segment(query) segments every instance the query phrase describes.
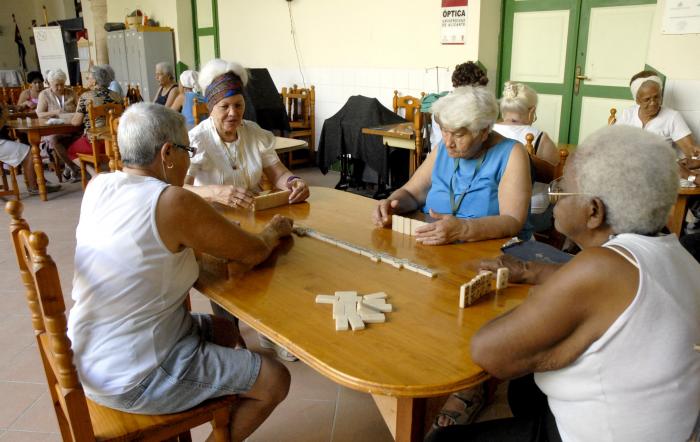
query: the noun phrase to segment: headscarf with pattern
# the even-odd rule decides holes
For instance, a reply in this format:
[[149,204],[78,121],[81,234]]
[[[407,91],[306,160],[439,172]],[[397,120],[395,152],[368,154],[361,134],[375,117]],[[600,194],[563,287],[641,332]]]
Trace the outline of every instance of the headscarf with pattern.
[[205,94],[207,101],[207,105],[210,112],[217,103],[223,99],[229,97],[243,93],[243,84],[240,77],[234,73],[229,71],[215,78],[207,88]]

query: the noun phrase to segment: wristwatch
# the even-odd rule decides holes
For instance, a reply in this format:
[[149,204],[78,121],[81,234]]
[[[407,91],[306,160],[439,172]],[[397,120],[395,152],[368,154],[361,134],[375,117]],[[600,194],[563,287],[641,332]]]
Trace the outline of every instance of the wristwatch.
[[692,182],[690,183],[695,183],[696,177],[696,175],[692,175],[692,174],[688,176],[687,181]]

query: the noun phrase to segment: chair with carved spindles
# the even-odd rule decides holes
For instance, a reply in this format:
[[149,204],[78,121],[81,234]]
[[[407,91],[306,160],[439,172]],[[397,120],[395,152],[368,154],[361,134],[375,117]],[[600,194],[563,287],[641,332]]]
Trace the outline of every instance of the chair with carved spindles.
[[81,179],[83,190],[87,185],[87,164],[91,164],[94,168],[96,173],[99,173],[101,164],[109,165],[110,157],[101,149],[103,143],[98,136],[101,133],[109,131],[108,124],[108,118],[110,111],[116,116],[122,115],[124,108],[123,104],[113,103],[106,103],[95,107],[91,101],[88,102],[88,116],[90,123],[90,128],[87,132],[92,148],[92,152],[88,154],[79,152],[78,157],[80,165],[82,179]]
[[8,165],[9,171],[9,180],[7,174],[8,173],[5,169],[6,164],[0,161],[0,181],[1,179],[0,196],[14,195],[15,199],[19,201],[20,197],[19,188],[17,182],[17,172],[16,168]]
[[209,113],[208,108],[206,102],[199,101],[196,96],[192,96],[193,104],[192,109],[194,124],[197,125],[202,121],[208,118]]
[[281,97],[289,119],[289,123],[291,130],[288,136],[295,139],[303,139],[307,140],[308,150],[308,156],[300,159],[295,159],[292,152],[288,152],[288,162],[290,167],[302,163],[313,163],[315,156],[315,86],[312,85],[308,88],[300,88],[295,84],[291,88],[283,87],[281,91]]
[[63,440],[76,442],[99,441],[162,441],[167,440],[192,441],[188,430],[211,421],[216,442],[230,441],[230,415],[236,401],[236,396],[226,396],[205,402],[187,411],[164,415],[141,415],[122,412],[99,405],[86,398],[73,363],[73,352],[66,332],[67,326],[64,301],[57,268],[55,263],[47,252],[49,241],[46,234],[39,231],[31,232],[27,223],[22,217],[23,206],[21,202],[11,201],[5,205],[5,210],[11,218],[10,234],[31,314],[37,347],[41,357],[53,405]]
[[613,125],[615,124],[617,120],[616,117],[617,109],[615,108],[611,108],[610,111],[610,115],[608,118],[608,125]]
[[407,120],[413,123],[413,127],[415,144],[415,149],[414,162],[411,166],[411,171],[415,171],[421,164],[423,157],[423,149],[424,117],[420,110],[422,99],[426,94],[422,91],[420,98],[407,95],[401,96],[399,92],[395,89],[393,99],[393,111]]

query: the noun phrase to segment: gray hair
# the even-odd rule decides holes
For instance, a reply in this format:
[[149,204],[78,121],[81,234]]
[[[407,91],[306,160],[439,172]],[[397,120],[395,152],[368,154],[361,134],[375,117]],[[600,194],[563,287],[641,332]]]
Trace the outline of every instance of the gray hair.
[[67,80],[67,76],[65,72],[63,72],[59,67],[58,69],[50,70],[47,74],[47,79],[49,83],[53,83],[55,81],[61,81],[65,83]]
[[522,83],[508,81],[505,84],[500,104],[501,114],[509,112],[520,114],[520,115],[527,114],[529,110],[537,105],[538,97],[536,91]]
[[169,142],[175,142],[188,145],[188,139],[179,139],[181,133],[185,133],[185,121],[183,115],[167,107],[153,103],[141,102],[128,107],[119,120],[118,135],[118,144],[123,163],[128,166],[147,167],[152,163],[164,143]]
[[155,70],[159,70],[161,72],[168,75],[173,79],[175,79],[174,70],[171,64],[167,62],[160,62],[155,65]]
[[453,92],[441,98],[433,104],[432,111],[439,124],[446,129],[455,130],[464,128],[475,134],[484,129],[490,128],[495,122],[498,115],[498,107],[495,95],[483,86],[463,86],[454,89]]
[[606,208],[606,221],[615,233],[655,234],[666,224],[671,208],[675,202],[679,186],[679,176],[675,153],[669,144],[661,137],[638,128],[620,125],[614,125],[597,130],[578,146],[567,168],[573,172],[580,192],[596,196],[602,200]]
[[239,76],[244,87],[248,81],[248,74],[246,69],[240,64],[236,62],[231,62],[221,59],[213,59],[205,64],[199,73],[199,77],[198,80],[202,93],[206,93],[207,88],[215,78],[227,72],[232,72]]
[[113,71],[110,66],[104,65],[93,65],[90,71],[97,85],[106,89],[114,79]]

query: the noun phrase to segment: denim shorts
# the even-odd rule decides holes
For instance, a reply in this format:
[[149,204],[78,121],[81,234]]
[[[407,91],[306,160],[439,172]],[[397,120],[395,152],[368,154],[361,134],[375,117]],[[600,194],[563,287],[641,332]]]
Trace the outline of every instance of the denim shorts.
[[161,365],[155,369],[143,380],[129,391],[115,395],[100,395],[88,394],[91,400],[107,407],[127,412],[141,414],[165,414],[178,412],[192,408],[206,400],[226,395],[245,393],[252,388],[259,374],[261,363],[260,356],[245,349],[235,349],[212,344],[212,325],[210,316],[192,314],[193,325],[188,334],[178,341]]

